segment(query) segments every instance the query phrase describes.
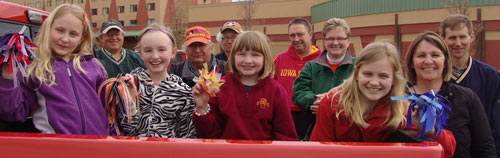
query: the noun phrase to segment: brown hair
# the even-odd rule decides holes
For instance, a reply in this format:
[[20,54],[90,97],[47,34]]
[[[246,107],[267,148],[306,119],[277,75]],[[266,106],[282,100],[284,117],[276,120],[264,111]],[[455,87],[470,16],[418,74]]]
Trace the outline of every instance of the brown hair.
[[289,29],[291,25],[298,24],[303,24],[306,28],[308,32],[311,32],[312,30],[312,26],[311,24],[307,19],[303,18],[295,18],[291,20],[288,25],[288,29]]
[[149,32],[154,32],[156,31],[161,32],[167,35],[170,40],[171,40],[172,44],[172,48],[174,48],[176,47],[176,43],[175,38],[174,39],[172,33],[171,29],[163,25],[156,23],[154,23],[148,26],[143,30],[141,32],[138,37],[138,41],[139,41],[136,47],[136,48],[140,48],[140,41],[144,35],[145,34]]
[[413,60],[412,60],[416,50],[417,46],[424,40],[432,44],[441,50],[441,51],[445,57],[445,66],[442,73],[443,79],[444,81],[448,81],[451,77],[452,65],[450,58],[450,52],[444,40],[437,34],[433,32],[428,31],[418,34],[410,45],[406,54],[405,61],[406,65],[405,68],[407,80],[411,82],[416,83],[416,72],[414,67],[413,66]]
[[264,57],[264,62],[263,69],[260,71],[258,79],[262,79],[266,77],[270,74],[274,77],[274,66],[273,61],[272,54],[269,43],[269,38],[261,32],[257,31],[244,31],[238,35],[233,44],[230,55],[228,58],[227,67],[228,72],[230,72],[239,76],[239,73],[236,68],[234,59],[236,52],[244,50],[251,50],[262,53]]
[[440,28],[439,30],[442,37],[445,38],[446,36],[446,28],[455,29],[462,26],[463,25],[467,27],[469,35],[472,35],[473,28],[472,23],[469,17],[461,14],[452,14],[448,16],[440,23]]

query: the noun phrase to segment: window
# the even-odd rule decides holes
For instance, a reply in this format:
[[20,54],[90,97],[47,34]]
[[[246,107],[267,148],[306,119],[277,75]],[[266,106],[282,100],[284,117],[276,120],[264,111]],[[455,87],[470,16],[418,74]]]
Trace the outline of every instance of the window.
[[130,8],[130,12],[137,12],[137,5],[131,5]]
[[[12,23],[0,21],[0,37],[6,33],[10,31],[18,31],[22,29],[23,27],[23,25],[22,24]],[[29,30],[33,27],[29,27],[28,25],[27,30],[25,30],[23,34],[30,36],[30,32],[33,32],[33,30]],[[34,37],[33,35],[30,37]]]
[[79,0],[80,5],[81,4],[84,3],[83,0]]
[[68,4],[69,2],[69,4],[73,4],[73,0],[69,0]]
[[118,6],[118,13],[124,13],[124,6]]
[[29,7],[32,7],[32,3],[27,3],[28,8]]
[[56,0],[56,6],[60,5],[61,4],[61,0]]
[[130,20],[130,25],[137,25],[137,21],[135,20]]
[[93,28],[96,28],[97,27],[97,23],[93,22],[92,25]]
[[36,8],[40,9],[41,7],[41,2],[36,2]]
[[152,11],[155,10],[155,3],[148,3],[147,5],[147,9],[148,11]]
[[124,21],[119,21],[122,25],[123,27],[124,25]]
[[91,2],[96,2],[96,0],[91,0]]
[[97,9],[91,9],[91,15],[97,15]]
[[109,8],[105,7],[107,8],[102,8],[103,15],[104,14],[109,14]]
[[49,0],[48,2],[47,0],[47,7],[51,7],[52,3],[53,2]]
[[154,23],[154,19],[148,19],[147,21],[147,25],[152,25],[150,24]]

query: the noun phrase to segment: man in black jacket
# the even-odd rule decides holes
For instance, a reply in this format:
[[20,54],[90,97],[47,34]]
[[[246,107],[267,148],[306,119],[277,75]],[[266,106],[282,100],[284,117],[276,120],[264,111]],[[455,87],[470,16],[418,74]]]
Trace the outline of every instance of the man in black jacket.
[[199,26],[195,26],[188,29],[186,33],[185,41],[186,45],[186,52],[187,60],[183,62],[171,65],[171,66],[168,70],[168,74],[174,74],[182,78],[183,82],[187,84],[192,87],[195,85],[194,78],[199,76],[199,70],[203,69],[203,64],[206,63],[211,70],[215,65],[216,71],[225,76],[225,67],[226,63],[225,61],[216,59],[213,54],[214,48],[211,38],[210,33],[203,27]]

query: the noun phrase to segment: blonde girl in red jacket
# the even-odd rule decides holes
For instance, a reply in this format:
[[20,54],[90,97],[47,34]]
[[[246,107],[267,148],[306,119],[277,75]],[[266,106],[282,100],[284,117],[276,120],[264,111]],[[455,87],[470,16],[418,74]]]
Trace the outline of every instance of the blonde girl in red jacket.
[[215,97],[210,98],[207,92],[203,90],[198,83],[193,88],[193,94],[196,105],[196,110],[192,117],[198,137],[203,138],[237,139],[256,140],[297,140],[297,135],[293,123],[289,107],[289,102],[286,90],[276,81],[270,78],[274,72],[272,57],[269,45],[269,40],[263,33],[255,31],[247,31],[238,35],[233,45],[228,61],[227,69],[229,73],[222,78],[226,81],[220,88],[220,90]]
[[[370,44],[366,47],[358,54],[353,73],[344,83],[330,90],[325,98],[320,101],[316,124],[311,136],[311,141],[329,141],[352,142],[378,142],[385,141],[391,133],[398,129],[403,128],[406,122],[405,116],[408,109],[408,102],[404,101],[391,101],[390,96],[401,96],[405,95],[405,85],[406,81],[403,76],[402,69],[400,62],[400,57],[397,50],[392,44],[385,42],[376,42]],[[444,147],[446,155],[453,155],[455,144],[455,140],[451,132],[447,130],[441,131],[439,135],[435,136],[435,128],[425,135],[436,140]],[[417,112],[412,113],[413,123],[420,130]]]

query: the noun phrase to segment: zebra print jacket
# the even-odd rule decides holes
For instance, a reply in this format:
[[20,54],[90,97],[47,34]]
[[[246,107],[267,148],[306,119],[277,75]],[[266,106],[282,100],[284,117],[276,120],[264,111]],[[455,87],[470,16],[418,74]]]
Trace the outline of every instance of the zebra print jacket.
[[195,131],[191,116],[194,110],[195,106],[190,87],[183,82],[181,78],[173,74],[171,74],[157,85],[153,84],[152,80],[144,68],[137,68],[131,72],[139,81],[139,91],[141,94],[139,101],[139,111],[136,107],[138,106],[132,106],[131,121],[129,125],[127,114],[123,113],[121,114],[122,118],[120,122],[120,129],[123,133],[123,135],[130,136],[156,137],[177,138],[195,138]]

